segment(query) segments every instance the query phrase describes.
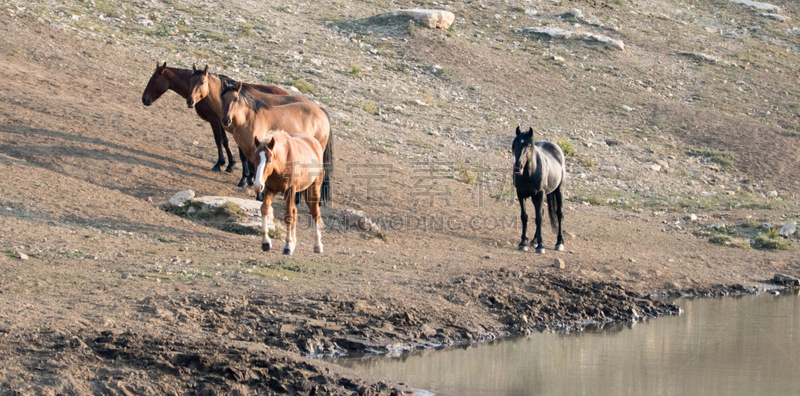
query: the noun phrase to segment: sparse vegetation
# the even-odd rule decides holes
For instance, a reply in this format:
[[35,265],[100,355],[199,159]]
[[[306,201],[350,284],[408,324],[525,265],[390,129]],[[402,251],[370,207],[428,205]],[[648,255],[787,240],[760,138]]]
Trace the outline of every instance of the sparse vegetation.
[[359,67],[355,66],[352,66],[348,73],[352,76],[355,77],[360,77],[361,75],[361,71],[362,71]]
[[462,162],[455,168],[456,174],[456,179],[464,183],[471,185],[475,184],[478,178],[478,173],[466,164],[466,163]]
[[789,250],[792,246],[792,242],[779,236],[778,234],[778,230],[774,229],[765,232],[760,232],[755,237],[752,244],[754,248],[782,250]]
[[253,35],[253,28],[251,25],[247,24],[240,24],[237,29],[237,32],[240,37],[248,37]]
[[563,136],[558,138],[556,144],[561,148],[565,155],[570,157],[575,155],[575,147],[571,140],[567,136]]
[[290,85],[298,89],[301,93],[308,94],[316,93],[317,89],[314,85],[307,81],[302,79],[295,79],[290,81]]
[[728,171],[732,170],[737,156],[731,152],[709,149],[692,149],[694,148],[686,150],[688,155],[706,158],[712,162],[718,164],[723,170]]

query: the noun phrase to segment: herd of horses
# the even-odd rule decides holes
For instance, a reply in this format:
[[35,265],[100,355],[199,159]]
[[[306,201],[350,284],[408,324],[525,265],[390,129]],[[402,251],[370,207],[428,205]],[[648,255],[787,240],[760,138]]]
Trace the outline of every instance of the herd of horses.
[[[235,162],[226,133],[232,135],[239,149],[242,173],[238,186],[253,185],[261,204],[262,230],[262,251],[272,250],[272,242],[268,234],[267,224],[272,215],[271,201],[277,193],[283,194],[286,204],[284,219],[287,228],[284,253],[292,256],[296,243],[297,206],[300,196],[304,197],[314,221],[316,237],[314,252],[322,253],[321,231],[322,225],[320,206],[331,201],[331,178],[333,167],[333,137],[328,112],[303,96],[291,95],[280,87],[242,83],[225,76],[210,73],[207,65],[201,70],[193,66],[192,70],[171,67],[158,63],[142,95],[142,103],[148,107],[170,89],[185,99],[188,107],[194,108],[198,116],[211,125],[218,153],[218,159],[211,171],[220,171],[227,161],[226,172],[232,172]],[[565,173],[565,157],[559,146],[549,142],[534,142],[533,129],[523,133],[518,126],[512,146],[514,157],[514,183],[521,209],[522,235],[519,250],[528,250],[526,199],[530,198],[534,204],[536,231],[529,245],[536,246],[535,253],[546,253],[542,243],[541,227],[546,202],[552,228],[557,231],[556,251],[564,251],[562,231]]]

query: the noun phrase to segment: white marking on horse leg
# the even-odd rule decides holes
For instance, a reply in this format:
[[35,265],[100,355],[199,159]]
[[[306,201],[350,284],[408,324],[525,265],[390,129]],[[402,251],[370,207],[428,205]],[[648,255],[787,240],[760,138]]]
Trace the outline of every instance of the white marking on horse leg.
[[268,223],[269,221],[267,216],[262,216],[262,249],[266,251],[270,250],[272,247],[272,243],[271,239],[268,234],[269,230],[268,229]]
[[286,231],[285,246],[282,254],[292,255],[294,250],[295,245],[293,242],[293,224],[289,221],[285,221],[286,227]]
[[260,162],[256,172],[254,184],[254,188],[258,191],[263,190],[263,175],[266,163],[265,153],[262,150],[259,154],[260,158]]
[[318,218],[315,222],[315,226],[316,240],[314,248],[314,252],[317,253],[323,253],[323,245],[321,241],[321,216],[318,216]]
[[565,246],[562,244],[558,244],[557,246],[556,244],[555,250],[558,251],[563,251],[565,250]]

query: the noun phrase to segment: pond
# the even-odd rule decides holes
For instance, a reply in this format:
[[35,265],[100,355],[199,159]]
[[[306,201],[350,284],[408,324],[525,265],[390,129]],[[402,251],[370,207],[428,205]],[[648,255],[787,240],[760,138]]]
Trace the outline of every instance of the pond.
[[380,377],[388,377],[417,389],[419,395],[437,394],[441,396],[516,395],[718,395],[795,394],[800,390],[800,298],[795,291],[784,291],[778,296],[768,294],[733,298],[697,299],[681,299],[674,301],[685,310],[683,315],[662,318],[632,325],[613,324],[568,335],[549,333],[535,334],[529,337],[437,351],[427,350],[396,357],[374,356],[335,359],[335,363]]

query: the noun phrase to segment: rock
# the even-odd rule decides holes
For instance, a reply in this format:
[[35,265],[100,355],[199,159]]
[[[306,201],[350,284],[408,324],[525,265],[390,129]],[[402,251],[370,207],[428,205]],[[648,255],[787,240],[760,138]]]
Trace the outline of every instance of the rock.
[[22,252],[18,251],[16,254],[17,258],[21,260],[28,260],[29,258],[29,256]]
[[658,172],[662,169],[661,165],[655,164],[653,164],[648,167],[651,170]]
[[687,218],[688,220],[693,222],[698,220],[698,218],[696,214],[690,214]]
[[800,286],[800,279],[786,275],[782,274],[776,273],[773,278],[773,283],[780,284],[785,286],[796,287]]
[[565,62],[565,58],[556,55],[552,57],[552,59],[558,62]]
[[624,50],[624,43],[620,40],[613,39],[607,36],[592,33],[583,31],[577,31],[545,27],[531,27],[524,29],[524,31],[530,33],[551,36],[549,37],[560,39],[571,39],[569,38],[581,39],[603,43],[613,48]]
[[554,260],[553,267],[554,267],[558,269],[565,269],[565,263],[563,259],[557,258]]
[[127,279],[131,278],[131,274],[127,273],[123,273],[121,276],[122,279]]
[[753,7],[760,10],[769,11],[776,13],[782,12],[778,6],[766,3],[757,2],[746,0],[730,0],[731,2],[739,4],[746,5]]
[[170,197],[169,203],[174,206],[180,206],[184,205],[187,201],[191,201],[195,196],[194,191],[190,190],[186,190],[176,193],[171,199]]
[[441,10],[413,9],[402,9],[398,10],[394,10],[381,15],[387,17],[402,16],[406,16],[411,18],[423,26],[433,29],[448,29],[455,20],[455,16],[452,12]]
[[568,10],[569,15],[570,14],[577,19],[579,19],[583,17],[582,11],[576,8],[572,8]]
[[349,227],[358,229],[362,231],[380,231],[380,227],[376,224],[371,221],[363,212],[354,210],[346,210],[343,214],[344,221]]
[[793,28],[788,30],[787,29],[787,33],[794,35],[796,35],[800,34],[800,28]]
[[779,196],[778,192],[774,190],[767,192],[766,197],[770,198],[774,198]]
[[538,12],[534,9],[527,9],[526,11],[525,9],[525,14],[532,17],[538,14]]
[[794,234],[796,232],[796,228],[797,222],[793,221],[783,226],[779,231],[779,235],[782,236],[787,237]]
[[626,105],[622,105],[622,108],[627,111],[633,111],[634,109]]
[[768,18],[775,20],[779,22],[786,22],[792,18],[788,17],[779,14],[769,13],[762,13],[761,15]]

